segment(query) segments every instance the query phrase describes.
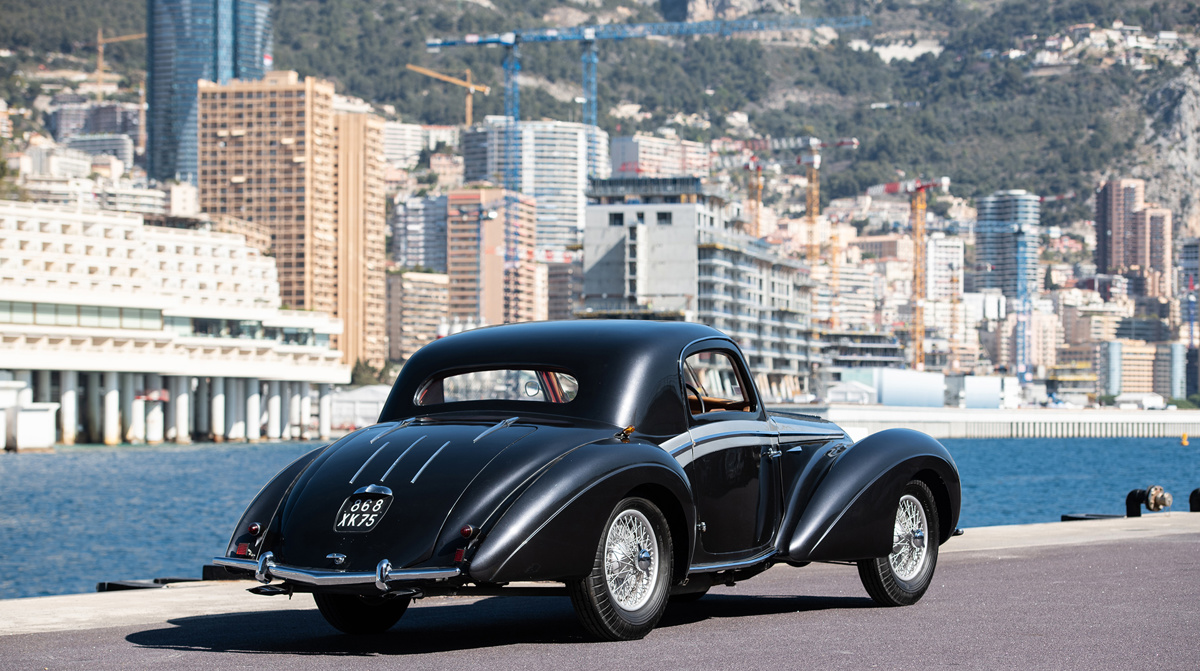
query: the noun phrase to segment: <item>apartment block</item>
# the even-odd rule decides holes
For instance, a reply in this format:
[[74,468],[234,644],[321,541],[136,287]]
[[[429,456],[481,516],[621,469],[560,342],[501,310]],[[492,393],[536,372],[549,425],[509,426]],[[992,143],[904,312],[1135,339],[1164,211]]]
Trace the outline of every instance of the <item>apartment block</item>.
[[447,266],[447,196],[434,196],[410,198],[394,207],[391,221],[393,246],[392,259],[401,268],[422,269],[438,273],[445,273]]
[[738,211],[721,193],[707,190],[697,177],[593,180],[590,185],[584,248],[584,314],[595,317],[682,319],[707,324],[725,332],[739,342],[760,389],[772,400],[788,400],[810,390],[816,345],[811,338],[814,285],[801,261],[787,257],[772,246],[743,233]]
[[[584,194],[590,176],[607,177],[609,172],[608,141],[607,133],[595,127],[577,123],[547,120],[543,121],[523,121],[518,124],[520,152],[520,192],[536,199],[538,212],[537,229],[538,245],[543,248],[561,250],[578,247],[582,239],[586,201]],[[507,166],[506,146],[508,130],[508,117],[488,116],[483,123],[463,132],[464,181],[468,184],[481,181],[503,184]]]
[[202,80],[225,84],[234,79],[248,80],[259,79],[272,69],[273,36],[270,18],[270,3],[266,0],[147,0],[147,32],[148,175],[162,182],[173,179],[197,183],[199,159],[197,139],[205,134],[199,126],[197,103],[198,82]]
[[447,226],[447,273],[449,277],[449,316],[462,322],[497,324],[546,319],[546,303],[538,300],[539,284],[537,265],[534,259],[537,246],[537,208],[533,199],[499,189],[457,189],[447,194],[448,213]]
[[442,335],[441,329],[446,327],[449,302],[449,276],[443,273],[405,272],[387,274],[388,307],[387,311],[389,350],[388,358],[393,361],[405,361],[417,350]]
[[933,301],[944,300],[948,301],[958,299],[964,292],[963,281],[965,246],[961,237],[948,237],[941,233],[933,233],[927,241],[926,260],[926,298]]
[[611,139],[610,152],[612,164],[611,174],[615,177],[643,177],[647,178],[681,176],[705,177],[711,169],[711,153],[707,144],[676,138],[639,133],[633,136],[618,137]]
[[379,369],[386,360],[385,291],[385,241],[383,122],[369,114],[335,113],[333,84],[287,71],[269,73],[261,80],[232,80],[225,85],[204,81],[199,83],[199,199],[202,210],[212,215],[229,215],[265,225],[271,231],[273,252],[278,264],[282,301],[293,308],[325,312],[343,319],[345,330],[335,343],[350,365],[360,359]]
[[383,147],[383,120],[370,114],[348,113],[334,115],[337,149],[336,177],[337,247],[337,316],[344,321],[345,333],[338,342],[350,363],[361,359],[378,370],[383,368],[387,354],[386,325],[386,222]]
[[1096,195],[1096,215],[1095,226],[1096,236],[1095,261],[1100,272],[1113,273],[1132,265],[1129,261],[1135,246],[1133,226],[1133,214],[1144,207],[1145,181],[1140,179],[1117,179],[1106,181]]
[[1026,297],[1034,293],[1039,282],[1037,258],[1039,240],[1040,198],[1023,190],[997,191],[979,200],[976,234],[976,264],[981,270],[977,272],[975,291],[997,287],[1008,298]]
[[859,249],[864,259],[896,259],[904,261],[910,261],[914,258],[913,243],[911,236],[896,234],[888,234],[884,235],[860,236],[846,243],[848,247],[855,247]]
[[385,123],[384,136],[384,151],[385,159],[389,164],[407,169],[411,169],[416,166],[421,152],[424,147],[423,131],[420,125],[389,121]]

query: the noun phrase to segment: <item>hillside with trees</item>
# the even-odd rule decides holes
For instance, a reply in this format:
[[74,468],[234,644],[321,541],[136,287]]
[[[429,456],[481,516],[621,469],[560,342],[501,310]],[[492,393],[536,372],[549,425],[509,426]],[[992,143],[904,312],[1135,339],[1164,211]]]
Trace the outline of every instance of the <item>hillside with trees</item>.
[[[998,56],[1035,36],[1046,37],[1079,22],[1108,26],[1118,19],[1150,31],[1193,28],[1200,16],[1195,2],[1095,0],[1040,1],[1032,0],[819,0],[805,3],[805,14],[832,16],[865,12],[873,26],[824,44],[805,35],[763,40],[746,38],[645,39],[600,43],[600,123],[612,134],[657,129],[680,113],[706,116],[710,127],[679,126],[679,134],[699,140],[728,134],[727,113],[745,111],[753,131],[761,135],[857,136],[863,144],[855,154],[830,160],[823,179],[825,197],[847,196],[898,174],[950,175],[957,195],[976,196],[1001,188],[1027,188],[1039,193],[1089,192],[1098,176],[1121,167],[1146,126],[1145,101],[1179,72],[1165,61],[1145,71],[1107,63],[1082,62],[1038,77],[1027,62]],[[401,120],[441,125],[462,122],[461,90],[404,70],[409,62],[451,73],[470,67],[476,80],[494,86],[491,97],[476,99],[476,116],[502,113],[502,49],[462,48],[427,53],[424,39],[573,22],[652,22],[687,12],[683,0],[666,0],[654,6],[628,0],[576,4],[543,0],[274,0],[275,67],[332,79],[343,93],[394,106]],[[145,0],[0,0],[0,48],[16,49],[24,60],[54,53],[93,59],[96,28],[113,35],[145,31]],[[527,44],[523,50],[522,117],[578,118],[580,86],[579,44]],[[918,41],[939,40],[944,50],[911,60],[882,61],[874,52],[851,49],[851,39],[876,44]],[[145,45],[129,42],[105,54],[118,71],[136,69],[145,61]],[[1090,206],[1081,200],[1050,207],[1048,222],[1087,217]],[[622,101],[641,105],[649,120],[614,119],[606,111]]]

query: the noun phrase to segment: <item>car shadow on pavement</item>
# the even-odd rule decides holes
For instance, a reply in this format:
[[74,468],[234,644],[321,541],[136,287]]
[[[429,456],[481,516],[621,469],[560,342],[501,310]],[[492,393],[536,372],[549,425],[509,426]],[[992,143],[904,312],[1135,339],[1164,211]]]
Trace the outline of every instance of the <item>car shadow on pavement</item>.
[[[236,653],[341,656],[409,655],[525,644],[565,644],[593,642],[577,622],[569,599],[550,597],[496,597],[467,602],[430,603],[411,608],[394,628],[382,634],[365,636],[344,635],[329,626],[315,609],[249,612],[170,619],[170,627],[142,630],[125,636],[128,642],[143,648]],[[713,618],[734,618],[870,606],[873,602],[866,598],[729,595],[710,595],[696,602],[670,605],[658,628],[685,626]]]

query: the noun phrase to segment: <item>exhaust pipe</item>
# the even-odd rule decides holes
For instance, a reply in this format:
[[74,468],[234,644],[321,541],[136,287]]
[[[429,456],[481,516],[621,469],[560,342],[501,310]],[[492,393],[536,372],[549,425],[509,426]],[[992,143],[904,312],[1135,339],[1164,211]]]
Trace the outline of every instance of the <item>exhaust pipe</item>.
[[[1166,492],[1162,486],[1155,485],[1148,488],[1131,490],[1126,497],[1126,517],[1141,517],[1141,505],[1144,504],[1149,511],[1154,512],[1160,511],[1171,506],[1174,500],[1171,494]],[[1200,490],[1198,490],[1192,494],[1193,511],[1200,502]]]

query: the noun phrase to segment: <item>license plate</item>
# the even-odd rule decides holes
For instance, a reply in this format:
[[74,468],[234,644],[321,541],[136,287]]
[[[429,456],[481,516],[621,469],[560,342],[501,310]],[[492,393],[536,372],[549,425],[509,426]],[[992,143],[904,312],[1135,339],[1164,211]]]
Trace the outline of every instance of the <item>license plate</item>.
[[335,522],[335,531],[349,533],[370,531],[375,528],[390,506],[393,497],[385,494],[357,493],[347,499],[342,505],[338,512]]

